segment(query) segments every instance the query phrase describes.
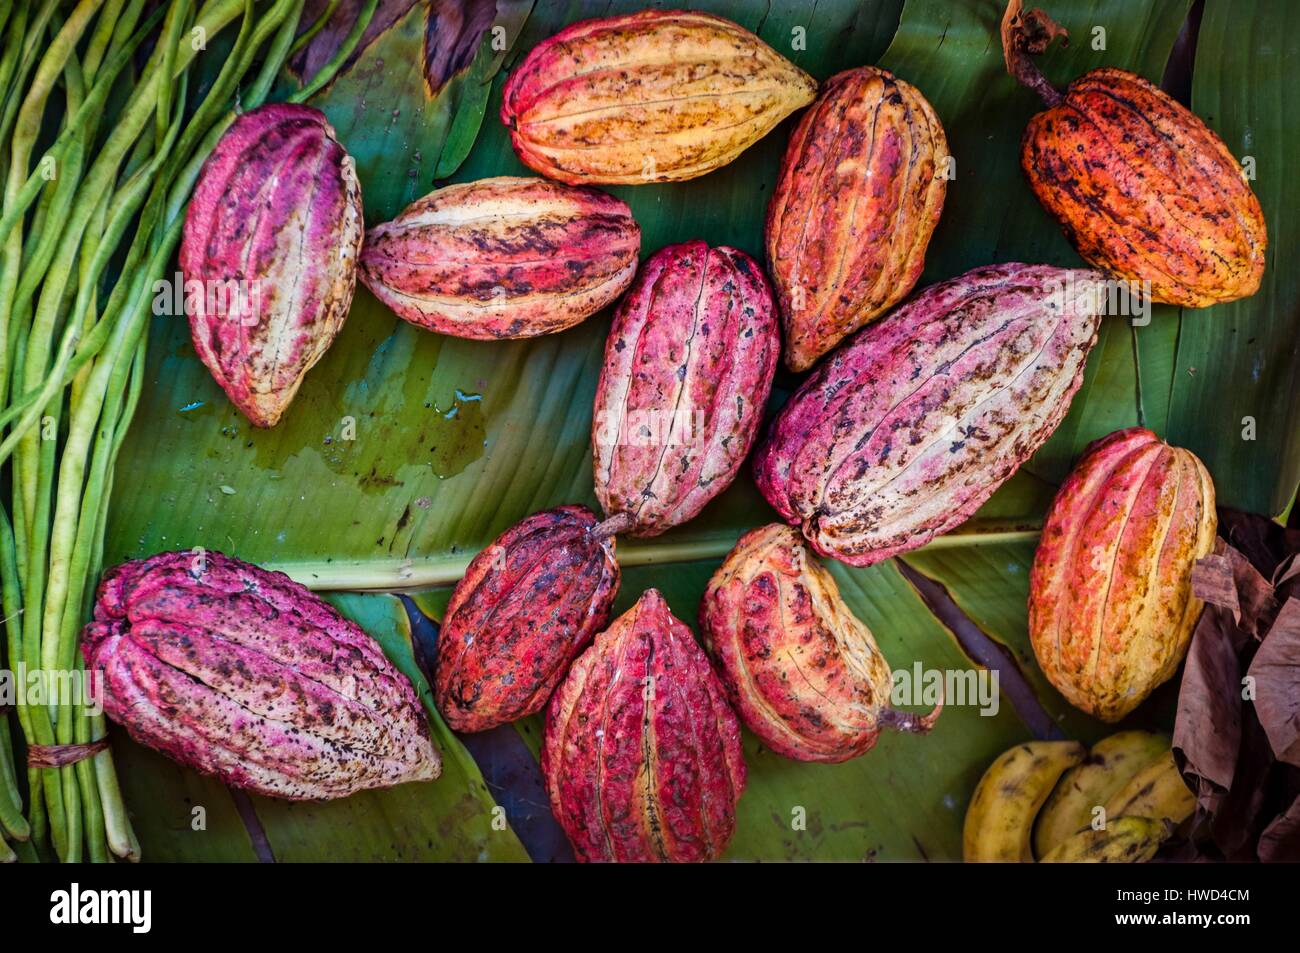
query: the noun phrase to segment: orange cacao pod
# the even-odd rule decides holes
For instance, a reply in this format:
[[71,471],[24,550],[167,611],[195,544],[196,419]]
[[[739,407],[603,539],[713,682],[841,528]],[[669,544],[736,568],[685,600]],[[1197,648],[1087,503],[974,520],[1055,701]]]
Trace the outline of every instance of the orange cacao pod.
[[785,331],[785,361],[792,370],[804,371],[848,334],[887,311],[913,288],[923,269],[926,248],[942,211],[947,181],[941,167],[947,155],[946,137],[934,110],[916,88],[883,70],[864,66],[831,77],[815,104],[804,114],[791,137],[766,219],[766,251]]
[[1035,654],[1047,678],[1076,707],[1106,721],[1118,721],[1141,703],[1153,689],[1171,677],[1185,654],[1202,606],[1190,588],[1194,562],[1212,551],[1217,523],[1214,487],[1206,468],[1190,451],[1170,446],[1142,427],[1114,432],[1089,446],[1060,489],[1050,509],[1032,567],[1029,602],[1029,630]]
[[776,753],[803,761],[840,762],[871,750],[884,728],[926,733],[937,719],[940,709],[922,717],[890,708],[892,672],[866,625],[856,618],[842,599],[833,577],[809,552],[796,528],[772,523],[745,534],[710,580],[700,607],[700,631],[730,698],[744,723]]
[[1031,119],[1022,142],[1021,163],[1030,185],[1043,206],[1057,219],[1083,259],[1131,283],[1149,283],[1152,301],[1200,308],[1249,296],[1258,290],[1265,263],[1267,234],[1261,206],[1225,143],[1195,115],[1145,78],[1121,69],[1101,68],[1080,76],[1061,94],[1044,79],[1029,55],[1044,50],[1054,36],[1065,33],[1040,10],[1020,11],[1020,0],[1012,0],[1003,23],[1003,44],[1010,72],[1041,95],[1050,107]]

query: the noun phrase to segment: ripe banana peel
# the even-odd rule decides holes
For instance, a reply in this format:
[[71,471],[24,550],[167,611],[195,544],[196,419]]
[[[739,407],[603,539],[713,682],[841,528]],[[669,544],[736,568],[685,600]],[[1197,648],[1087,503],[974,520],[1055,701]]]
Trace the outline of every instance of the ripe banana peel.
[[1057,846],[1090,826],[1095,808],[1103,806],[1139,772],[1170,751],[1171,740],[1168,735],[1138,730],[1118,732],[1099,741],[1093,746],[1086,760],[1065,773],[1039,813],[1034,832],[1034,852],[1037,857],[1044,858]]
[[963,838],[963,855],[966,862],[1033,862],[1034,858],[1031,841],[1035,818],[1064,772],[1082,762],[1089,752],[1083,744],[1070,741],[1035,741],[1019,745],[1002,754],[989,767],[977,786],[966,814]]
[[1125,816],[1135,816],[1169,821],[1176,826],[1191,816],[1196,806],[1196,798],[1186,785],[1174,761],[1172,751],[1167,753],[1139,772],[1106,802],[1105,809],[1107,819]]
[[1138,816],[1123,816],[1109,821],[1103,830],[1086,829],[1066,839],[1043,857],[1041,863],[1144,863],[1152,858],[1172,829],[1172,825],[1164,821]]

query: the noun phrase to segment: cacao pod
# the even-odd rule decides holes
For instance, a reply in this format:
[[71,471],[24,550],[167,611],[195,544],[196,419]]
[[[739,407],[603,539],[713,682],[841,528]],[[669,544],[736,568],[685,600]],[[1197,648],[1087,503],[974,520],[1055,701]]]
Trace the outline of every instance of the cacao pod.
[[187,210],[179,254],[195,351],[235,406],[257,427],[274,427],[294,397],[307,373],[326,352],[346,320],[355,287],[356,262],[362,245],[363,226],[360,191],[353,164],[321,111],[302,105],[269,104],[240,115],[221,138],[202,168]]
[[731,483],[753,442],[769,395],[779,349],[779,333],[770,291],[758,265],[744,253],[728,247],[711,248],[697,240],[664,248],[647,261],[617,309],[608,336],[595,401],[592,436],[596,495],[608,516],[622,518],[634,535],[651,536],[688,520]]
[[782,409],[754,460],[756,480],[765,497],[787,522],[800,526],[815,550],[853,565],[865,566],[918,547],[966,520],[1056,429],[1081,381],[1085,359],[1096,339],[1102,295],[1099,275],[1091,271],[1009,263],[979,268],[926,289],[882,319],[866,326],[823,361]]
[[105,575],[97,595],[93,620],[83,631],[83,650],[89,669],[103,677],[105,711],[138,742],[228,784],[269,796],[290,799],[331,799],[365,789],[436,778],[442,768],[414,689],[365,632],[312,593],[283,576],[217,553],[170,552],[116,566]]
[[1156,687],[1171,677],[1186,653],[1203,604],[1192,594],[1191,573],[1196,561],[1212,552],[1217,524],[1214,486],[1205,466],[1190,451],[1168,445],[1144,427],[1115,432],[1089,446],[1060,489],[1048,514],[1031,572],[1029,604],[1029,634],[1041,668],[1053,685],[1076,707],[1105,721],[1117,721],[1138,706]]
[[791,138],[766,218],[766,251],[785,331],[785,361],[793,371],[805,370],[847,335],[882,314],[908,294],[920,276],[928,243],[942,211],[947,181],[941,167],[947,156],[947,138],[931,106],[918,90],[884,70],[866,67],[845,71],[829,79],[815,104],[803,115]]
[[1261,206],[1225,143],[1195,115],[1145,78],[1122,69],[1097,68],[1072,81],[1063,95],[1044,79],[1029,54],[1044,50],[1053,36],[1065,34],[1040,9],[1022,13],[1018,0],[1009,6],[1004,24],[1004,46],[1009,70],[1043,97],[1049,108],[1031,118],[1022,142],[1021,163],[1033,191],[1046,210],[1059,220],[1067,237],[1085,260],[1131,283],[1148,283],[1151,300],[1189,307],[1202,307],[1249,296],[1257,292],[1265,264],[1267,234]]
[[570,184],[597,183],[632,184],[691,179],[728,164],[795,110],[814,100],[816,82],[749,31],[726,19],[699,12],[648,10],[575,23],[535,47],[506,80],[500,114],[519,159],[535,171]]
[[474,339],[522,338],[557,332],[573,326],[612,302],[630,285],[637,267],[641,233],[625,202],[595,189],[570,187],[538,178],[498,177],[442,188],[411,204],[395,219],[368,231],[360,260],[361,278],[373,294],[408,322],[440,333]]
[[449,601],[439,635],[435,698],[447,724],[459,731],[481,731],[541,710],[573,658],[607,622],[620,579],[613,537],[600,533],[594,514],[583,506],[564,506],[534,514],[507,530],[473,559]]
[[774,752],[800,761],[841,762],[870,751],[883,728],[927,733],[937,719],[941,706],[923,717],[889,708],[893,674],[866,625],[856,618],[843,600],[832,575],[809,554],[798,531],[782,524],[772,524],[745,533],[710,580],[700,607],[700,631],[732,703],[744,723]]
[[739,725],[704,654],[686,626],[673,616],[659,592],[650,588],[577,658],[549,704],[541,762],[553,813],[582,861],[703,861],[719,857],[735,829],[734,809],[746,781]]

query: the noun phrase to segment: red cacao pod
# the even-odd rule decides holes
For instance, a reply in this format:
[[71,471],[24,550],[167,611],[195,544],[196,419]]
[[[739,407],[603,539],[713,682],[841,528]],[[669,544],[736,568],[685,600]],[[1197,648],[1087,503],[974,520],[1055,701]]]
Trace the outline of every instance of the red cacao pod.
[[857,619],[842,599],[833,577],[807,550],[797,529],[774,523],[744,534],[710,580],[700,607],[700,629],[729,697],[744,723],[775,752],[802,761],[841,762],[870,751],[884,728],[927,733],[937,719],[941,706],[925,717],[891,709],[892,672],[867,626]]
[[[361,196],[353,164],[320,111],[303,105],[269,104],[240,115],[221,138],[202,169],[187,210],[179,259],[192,308],[190,323],[195,351],[233,402],[257,427],[273,427],[291,402],[308,370],[324,355],[346,320],[355,287],[355,271],[363,234]],[[202,293],[189,296],[192,282]]]
[[565,506],[531,515],[502,534],[474,558],[451,596],[439,635],[435,694],[437,705],[449,725],[459,731],[482,731],[541,710],[572,660],[607,622],[620,579],[613,537],[599,531],[594,513],[582,506]]
[[943,166],[948,150],[943,128],[928,101],[916,88],[883,70],[862,66],[833,76],[793,131],[768,210],[765,235],[768,261],[785,330],[785,362],[794,371],[803,371],[852,332],[881,315],[909,293],[922,273],[926,249],[943,207],[947,181]]
[[418,326],[449,335],[478,339],[523,338],[566,330],[614,301],[628,287],[636,271],[641,233],[625,202],[596,189],[571,187],[539,178],[498,177],[444,187],[411,204],[394,220],[370,229],[359,261],[362,280],[372,292],[402,318]]
[[88,668],[104,677],[104,710],[137,741],[228,784],[266,795],[289,799],[330,799],[367,789],[438,777],[441,763],[430,739],[426,717],[413,688],[371,637],[314,594],[284,576],[217,553],[169,552],[118,566],[106,573],[98,592],[93,621],[83,631],[83,650]]
[[758,265],[745,254],[729,247],[710,248],[701,240],[664,248],[647,261],[617,310],[608,336],[595,401],[592,436],[596,495],[607,515],[623,517],[634,535],[652,536],[692,518],[732,481],[754,441],[769,393],[779,350],[779,334],[770,291]]
[[651,588],[577,659],[549,703],[541,764],[554,814],[582,861],[703,861],[719,857],[735,829],[734,809],[746,780],[738,722],[707,659],[688,628],[674,617],[658,591]]
[[1186,652],[1203,604],[1192,594],[1191,575],[1195,562],[1213,550],[1217,522],[1213,481],[1205,467],[1190,451],[1168,445],[1146,428],[1120,430],[1090,445],[1060,489],[1048,514],[1031,572],[1029,604],[1030,637],[1040,665],[1052,684],[1076,707],[1106,721],[1120,720],[1172,675]]

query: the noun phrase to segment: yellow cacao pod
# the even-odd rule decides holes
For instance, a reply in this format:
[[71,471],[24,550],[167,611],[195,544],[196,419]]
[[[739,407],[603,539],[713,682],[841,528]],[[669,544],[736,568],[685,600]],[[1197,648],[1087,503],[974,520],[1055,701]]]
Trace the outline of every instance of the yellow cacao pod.
[[575,23],[535,47],[512,73],[504,88],[501,115],[519,159],[534,170],[569,184],[634,184],[692,179],[727,164],[795,110],[814,100],[816,82],[747,30],[724,18],[697,12],[648,10]]

